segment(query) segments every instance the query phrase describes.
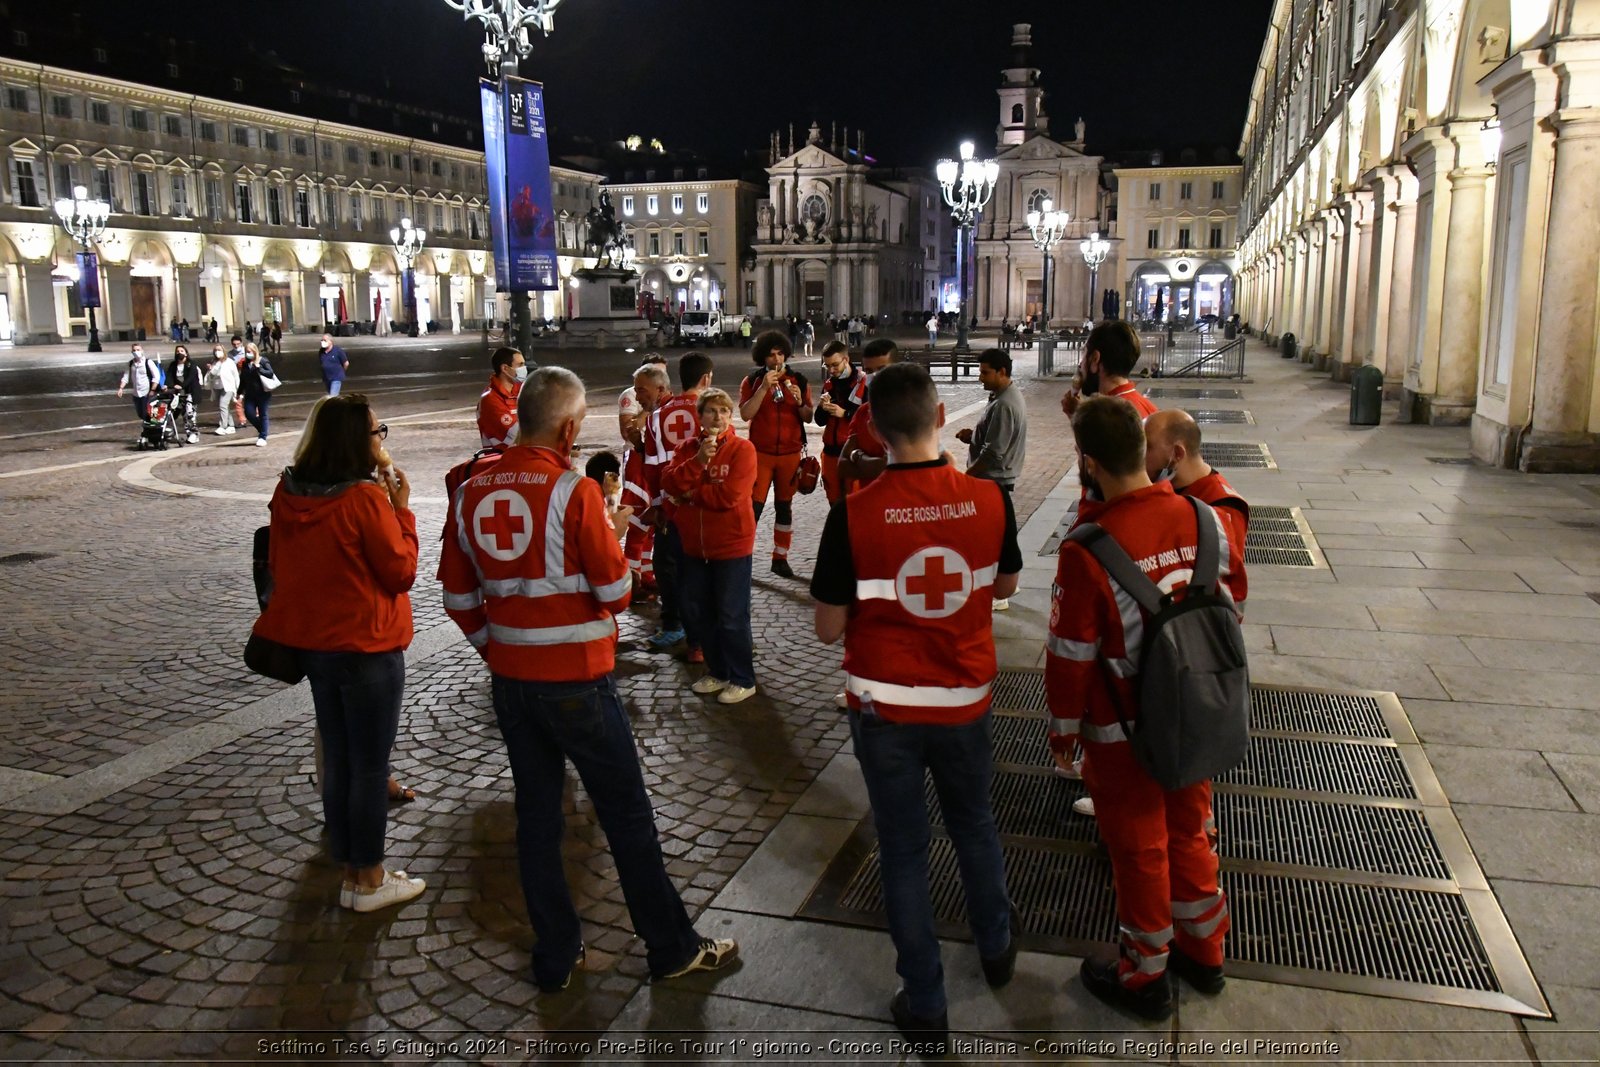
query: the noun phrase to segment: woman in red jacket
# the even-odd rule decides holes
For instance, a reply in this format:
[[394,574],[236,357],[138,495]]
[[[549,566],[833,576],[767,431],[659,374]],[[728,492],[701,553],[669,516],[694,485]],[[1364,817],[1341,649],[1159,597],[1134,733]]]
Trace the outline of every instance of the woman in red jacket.
[[362,913],[416,898],[426,888],[423,881],[383,867],[389,756],[398,727],[405,675],[404,651],[414,635],[408,592],[415,580],[419,548],[407,477],[394,468],[382,444],[388,428],[378,422],[362,394],[346,394],[321,401],[313,415],[309,445],[284,472],[271,501],[270,567],[272,595],[255,627],[256,634],[295,648],[310,684],[324,748],[324,767],[320,783],[332,857],[345,865],[340,904]]
[[694,692],[704,695],[717,693],[719,702],[734,705],[755,693],[750,608],[755,522],[752,493],[756,478],[757,457],[753,444],[733,433],[733,400],[721,389],[706,389],[699,396],[700,436],[682,444],[662,475],[662,489],[678,507],[673,518],[682,543],[683,617],[690,645],[703,648],[709,673],[691,686]]

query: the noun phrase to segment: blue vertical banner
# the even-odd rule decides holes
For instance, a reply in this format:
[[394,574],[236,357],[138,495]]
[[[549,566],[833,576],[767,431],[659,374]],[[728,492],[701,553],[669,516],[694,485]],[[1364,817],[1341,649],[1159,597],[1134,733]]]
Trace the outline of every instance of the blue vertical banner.
[[506,292],[511,290],[510,257],[508,243],[507,198],[506,194],[505,115],[501,86],[495,81],[480,78],[480,103],[482,114],[491,236],[497,291]]
[[559,288],[556,221],[553,213],[548,139],[541,84],[509,76],[505,84],[504,141],[504,182],[502,192],[511,291],[549,291]]
[[81,308],[101,308],[100,284],[97,252],[81,251],[76,253],[76,265],[79,272],[78,291]]

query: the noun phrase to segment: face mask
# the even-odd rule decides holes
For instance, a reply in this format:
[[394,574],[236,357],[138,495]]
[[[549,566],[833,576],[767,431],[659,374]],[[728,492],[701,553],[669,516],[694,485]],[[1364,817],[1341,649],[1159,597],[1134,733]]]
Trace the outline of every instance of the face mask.
[[321,342],[320,346],[323,351],[328,351],[331,347],[330,343],[326,342]]
[[516,380],[520,382],[525,381],[528,375],[528,368],[525,364],[515,368],[515,374]]
[[1175,473],[1175,466],[1170,463],[1161,469],[1153,480],[1156,483],[1171,481]]

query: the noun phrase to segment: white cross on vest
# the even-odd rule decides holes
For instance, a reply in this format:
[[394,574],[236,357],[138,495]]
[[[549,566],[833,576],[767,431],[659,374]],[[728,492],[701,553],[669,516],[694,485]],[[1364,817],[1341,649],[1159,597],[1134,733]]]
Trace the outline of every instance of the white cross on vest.
[[973,589],[973,576],[970,568],[962,556],[952,548],[933,546],[921,550],[909,557],[901,566],[895,579],[897,600],[912,614],[922,618],[937,619],[948,617],[961,609],[970,597]]

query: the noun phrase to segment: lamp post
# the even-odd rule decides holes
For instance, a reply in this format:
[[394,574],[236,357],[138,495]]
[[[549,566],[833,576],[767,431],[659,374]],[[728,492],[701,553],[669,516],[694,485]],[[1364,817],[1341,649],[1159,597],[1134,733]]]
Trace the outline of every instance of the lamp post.
[[1097,317],[1095,313],[1094,300],[1098,290],[1098,270],[1110,252],[1110,243],[1097,231],[1080,243],[1080,250],[1084,260],[1091,270],[1091,282],[1089,298],[1089,317],[1092,321]]
[[425,230],[413,227],[412,220],[407,217],[402,219],[399,226],[390,228],[391,240],[403,269],[402,283],[404,300],[408,318],[408,336],[415,337],[419,336],[416,308],[414,263],[424,247],[426,236]]
[[1049,330],[1050,312],[1052,247],[1062,239],[1070,219],[1069,212],[1053,210],[1053,201],[1047,198],[1042,201],[1039,210],[1029,211],[1025,218],[1035,245],[1042,253],[1044,265],[1043,286],[1043,303],[1041,333]]
[[[462,14],[464,21],[478,20],[484,27],[485,39],[482,49],[487,67],[498,75],[503,93],[507,78],[516,74],[519,58],[529,56],[531,49],[528,33],[529,27],[538,27],[547,37],[553,30],[553,13],[562,0],[532,0],[528,4],[517,0],[444,0],[449,7]],[[517,290],[509,294],[514,346],[526,353],[532,347],[532,327],[529,292]]]
[[960,160],[943,159],[938,162],[936,172],[945,200],[958,227],[958,261],[959,283],[957,339],[955,353],[970,353],[966,307],[967,283],[967,247],[975,221],[993,194],[999,172],[999,164],[994,160],[977,160],[973,158],[974,146],[971,141],[960,144]]
[[87,187],[75,186],[72,197],[59,199],[54,204],[55,213],[66,232],[82,249],[78,256],[80,302],[88,311],[88,352],[102,352],[95,312],[99,304],[98,256],[93,252],[93,246],[103,234],[109,218],[110,206],[106,201],[89,198]]

